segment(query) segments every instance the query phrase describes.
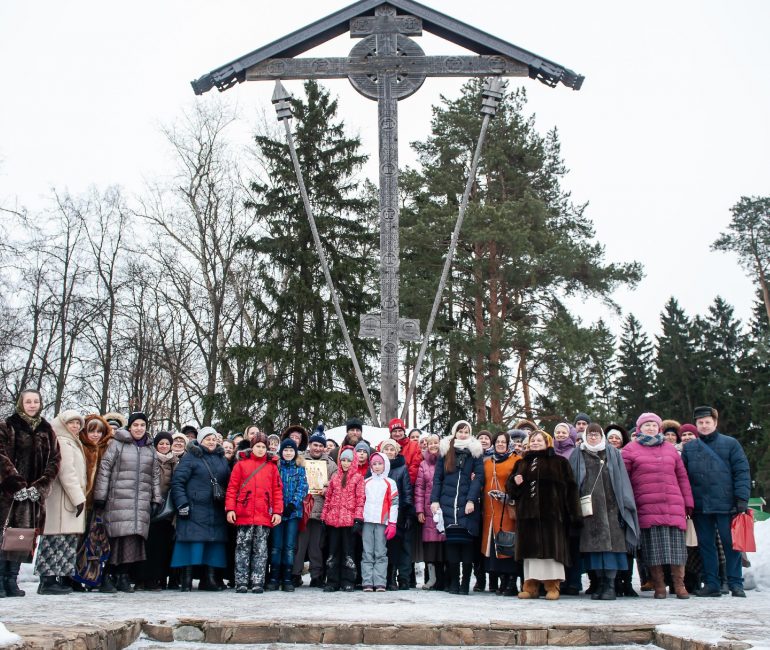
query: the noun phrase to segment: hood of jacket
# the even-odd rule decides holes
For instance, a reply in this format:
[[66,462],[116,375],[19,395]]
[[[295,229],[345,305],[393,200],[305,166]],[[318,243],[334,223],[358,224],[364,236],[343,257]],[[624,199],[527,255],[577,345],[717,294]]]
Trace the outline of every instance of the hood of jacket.
[[391,467],[391,463],[389,459],[385,455],[380,452],[374,452],[372,455],[376,453],[381,456],[384,462],[384,469],[382,474],[378,475],[371,471],[371,456],[370,459],[370,472],[372,477],[377,478],[384,478],[388,477]]
[[[478,439],[472,437],[468,439],[468,444],[467,449],[475,459],[483,456],[483,449]],[[443,458],[448,451],[452,440],[454,439],[454,435],[449,436],[441,439],[440,444],[440,454]]]
[[[67,429],[66,424],[67,420],[75,419],[72,415],[80,415],[75,411],[64,411],[54,418],[51,422],[51,426],[58,439],[59,438],[67,438],[81,445],[79,435],[74,435]],[[80,417],[81,425],[81,431],[84,423],[84,418]]]

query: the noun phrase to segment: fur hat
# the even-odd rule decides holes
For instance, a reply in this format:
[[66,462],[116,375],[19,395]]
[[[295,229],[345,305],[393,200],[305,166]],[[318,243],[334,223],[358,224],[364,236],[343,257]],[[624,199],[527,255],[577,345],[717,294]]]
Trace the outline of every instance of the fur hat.
[[346,432],[353,428],[363,431],[363,424],[362,420],[356,417],[352,417],[347,420],[346,425]]
[[531,431],[537,430],[538,427],[536,425],[533,421],[526,419],[520,419],[514,424],[514,429],[523,430],[528,429]]
[[671,419],[666,419],[661,422],[661,431],[665,433],[669,430],[674,430],[678,435],[681,425],[678,421]]
[[168,432],[162,431],[155,435],[152,442],[154,447],[157,449],[159,443],[163,440],[167,440],[171,445],[173,441],[172,435]]
[[298,432],[301,439],[297,449],[301,452],[306,450],[308,443],[308,433],[306,429],[300,425],[296,424],[294,425],[289,425],[282,431],[281,436],[282,440],[290,436],[291,432]]
[[622,426],[618,424],[609,424],[605,429],[605,436],[609,437],[612,432],[615,432],[619,434],[622,440],[622,445],[620,446],[625,446],[630,441],[630,437],[627,430]]
[[112,426],[116,428],[126,428],[127,422],[125,416],[120,413],[116,412],[107,412],[103,417],[106,422]]
[[216,435],[218,433],[213,427],[207,426],[200,429],[197,434],[196,438],[198,443],[202,443],[205,438],[212,435]]
[[467,426],[472,436],[473,429],[471,425],[468,421],[464,420],[457,420],[452,426],[451,431],[451,435],[454,436],[459,428],[463,426]]
[[708,406],[704,406],[695,407],[693,414],[693,420],[696,421],[700,418],[707,417],[711,417],[718,421],[718,412],[715,408]]
[[649,412],[650,413],[644,413],[638,417],[636,423],[636,427],[637,431],[640,431],[642,425],[648,422],[654,422],[658,425],[659,429],[662,423],[661,418],[657,414]]
[[197,438],[198,431],[197,427],[191,424],[187,424],[182,426],[180,432],[189,438],[192,433],[192,437]]
[[527,432],[517,428],[515,428],[508,430],[508,434],[511,440],[518,440],[523,441],[527,436]]

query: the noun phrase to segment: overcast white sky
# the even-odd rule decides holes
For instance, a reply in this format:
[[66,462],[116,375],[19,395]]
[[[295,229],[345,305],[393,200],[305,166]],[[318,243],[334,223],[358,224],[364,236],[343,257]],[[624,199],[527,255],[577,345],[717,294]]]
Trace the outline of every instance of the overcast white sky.
[[[769,195],[770,143],[770,3],[765,0],[708,1],[702,0],[655,0],[644,2],[541,0],[428,0],[427,5],[587,76],[581,92],[524,80],[541,131],[558,125],[569,174],[567,183],[576,201],[590,201],[589,214],[611,260],[640,260],[647,275],[636,291],[620,290],[615,297],[625,310],[633,310],[651,334],[657,332],[659,312],[669,296],[675,295],[690,314],[703,313],[718,293],[729,300],[743,319],[748,316],[755,289],[731,255],[712,253],[708,247],[730,221],[729,209],[741,195]],[[144,180],[165,169],[165,149],[157,127],[178,117],[196,99],[188,81],[349,4],[345,2],[300,0],[278,3],[261,0],[136,0],[128,4],[97,1],[7,0],[0,2],[0,77],[4,80],[0,104],[0,201],[39,208],[52,187],[78,193],[92,185],[120,184],[132,193],[141,191]],[[399,104],[401,163],[413,161],[407,143],[427,134],[431,108],[442,94],[456,96],[461,80],[428,80],[417,94]],[[353,131],[360,133],[369,152],[376,156],[376,105],[360,97],[344,80],[327,84],[340,96],[341,111]],[[225,92],[248,120],[269,107],[272,84],[250,82]],[[455,53],[459,49],[428,34],[417,39],[427,54]],[[320,53],[345,56],[355,42],[344,36],[322,47]],[[587,321],[601,312],[617,330],[621,318],[588,306]],[[286,86],[299,93],[300,81]]]

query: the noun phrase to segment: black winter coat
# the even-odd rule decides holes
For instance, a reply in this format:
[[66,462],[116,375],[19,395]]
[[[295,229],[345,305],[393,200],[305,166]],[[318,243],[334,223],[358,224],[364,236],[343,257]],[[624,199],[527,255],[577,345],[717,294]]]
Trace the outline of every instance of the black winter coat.
[[[436,464],[431,495],[431,503],[440,503],[445,527],[456,524],[463,527],[475,538],[480,534],[481,516],[481,503],[480,498],[485,478],[482,446],[475,438],[471,439],[467,449],[455,449],[456,461],[456,470],[450,474],[445,471],[445,456],[448,451],[452,437],[441,439],[440,448],[440,457]],[[474,511],[469,515],[464,512],[468,501],[475,503]]]
[[414,505],[413,488],[409,476],[408,469],[404,456],[400,454],[390,461],[390,471],[388,476],[396,483],[399,495],[399,505],[397,526],[402,528],[406,526],[406,521],[414,516]]
[[230,468],[221,444],[211,452],[194,440],[188,443],[186,452],[174,472],[171,485],[171,491],[175,506],[179,509],[188,504],[190,511],[189,517],[177,517],[176,540],[182,542],[226,542],[228,537],[224,502],[215,503],[212,496],[211,476],[207,468],[206,463],[219,484],[224,495],[229,480]]
[[[577,487],[569,461],[555,454],[552,447],[544,450],[527,452],[522,460],[518,461],[509,477],[506,488],[509,498],[515,501],[517,523],[516,560],[533,559],[551,559],[569,566],[572,560],[569,551],[569,528],[583,526]],[[516,485],[514,478],[520,474],[524,480],[521,485]]]

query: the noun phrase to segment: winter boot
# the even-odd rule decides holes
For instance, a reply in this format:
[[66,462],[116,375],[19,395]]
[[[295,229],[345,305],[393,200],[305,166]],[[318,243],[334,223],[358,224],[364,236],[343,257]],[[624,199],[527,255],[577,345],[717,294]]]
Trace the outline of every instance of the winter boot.
[[489,576],[489,592],[498,592],[498,574],[490,571]]
[[41,576],[39,586],[36,592],[41,595],[66,595],[72,593],[72,589],[69,587],[65,587],[58,583],[56,576]]
[[558,600],[560,596],[560,580],[547,580],[543,582],[546,592],[545,600]]
[[590,596],[591,600],[599,600],[603,591],[605,588],[606,577],[605,579],[602,575],[601,577],[596,577],[594,587]]
[[514,575],[508,575],[505,589],[502,593],[503,597],[514,597],[518,595],[517,582],[517,577]]
[[[495,594],[499,596],[503,595],[506,589],[510,579],[510,576],[507,574],[500,574],[496,582]],[[490,583],[490,591],[492,586]]]
[[170,570],[169,575],[167,587],[168,590],[177,590],[180,588],[179,577],[179,570],[174,568]]
[[684,583],[684,571],[685,573],[684,565],[671,565],[671,570],[675,594],[678,599],[689,599],[689,594],[686,589]]
[[425,570],[427,578],[424,582],[422,588],[426,590],[431,590],[436,583],[436,566],[432,563],[426,563]]
[[128,573],[118,573],[117,580],[115,586],[118,591],[126,593],[134,593],[134,588],[131,584],[130,579]]
[[6,597],[24,597],[26,592],[19,588],[17,581],[21,563],[17,562],[6,561],[6,571],[4,579],[4,585]]
[[627,597],[639,597],[639,594],[633,589],[632,582],[633,573],[630,570],[621,574],[621,584],[622,596]]
[[588,570],[587,574],[589,578],[589,587],[583,592],[587,595],[593,595],[597,590],[599,586],[599,582],[597,574],[594,570]]
[[4,582],[4,578],[1,574],[0,577],[0,598],[5,598],[6,596],[5,586]]
[[416,579],[416,575],[415,564],[411,564],[411,571],[409,581],[409,588],[417,589]]
[[193,572],[193,566],[185,566],[180,569],[180,592],[189,592],[192,590]]
[[433,565],[435,569],[436,577],[436,581],[434,587],[432,587],[432,590],[443,591],[446,589],[446,580],[445,565],[442,561]]
[[108,572],[106,570],[102,578],[102,582],[99,588],[99,593],[107,593],[112,594],[117,592],[112,575]]
[[[462,563],[462,578],[459,591],[461,595],[468,595],[470,590],[470,583],[472,568],[473,567],[472,563]],[[479,577],[485,576],[484,572],[476,575]],[[482,587],[479,591],[483,591],[483,584]],[[476,591],[475,587],[473,591]]]
[[460,594],[460,563],[447,563],[447,569],[449,585],[447,591],[451,594]]
[[538,580],[530,579],[525,580],[522,586],[522,590],[518,594],[518,598],[523,599],[537,599],[539,596],[539,590],[540,584]]
[[487,578],[486,573],[483,569],[480,564],[474,564],[473,567],[476,579],[473,589],[474,592],[483,592],[486,587]]
[[204,566],[202,578],[199,583],[198,589],[204,591],[221,591],[220,587],[217,585],[215,568],[210,566]]
[[614,579],[605,576],[602,578],[603,582],[599,594],[598,600],[616,600],[616,591],[615,586]]
[[397,578],[396,576],[397,570],[395,566],[390,566],[389,564],[388,568],[387,591],[398,591],[399,588]]
[[654,566],[649,566],[648,568],[654,587],[654,599],[665,599],[667,595],[666,587],[664,577],[663,567],[659,564]]

